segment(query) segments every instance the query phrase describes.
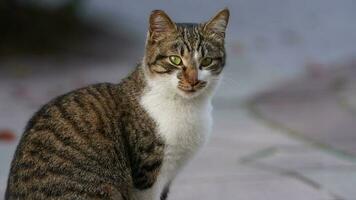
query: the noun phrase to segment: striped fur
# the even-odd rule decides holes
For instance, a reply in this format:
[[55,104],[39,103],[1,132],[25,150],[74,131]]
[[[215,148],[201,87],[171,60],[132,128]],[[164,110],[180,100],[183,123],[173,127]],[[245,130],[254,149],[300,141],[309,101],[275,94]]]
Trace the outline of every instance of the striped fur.
[[6,195],[6,199],[131,199],[130,191],[134,187],[143,189],[150,187],[153,183],[161,162],[164,145],[163,141],[155,135],[155,124],[139,105],[137,99],[145,85],[142,70],[138,69],[121,83],[117,85],[106,83],[94,85],[71,92],[55,99],[46,105],[32,117],[18,146],[11,168]]

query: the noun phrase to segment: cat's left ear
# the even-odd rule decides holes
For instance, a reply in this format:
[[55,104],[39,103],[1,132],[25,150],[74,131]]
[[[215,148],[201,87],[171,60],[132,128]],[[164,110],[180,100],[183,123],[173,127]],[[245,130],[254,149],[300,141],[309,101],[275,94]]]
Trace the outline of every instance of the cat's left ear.
[[229,10],[226,8],[217,13],[211,20],[206,23],[205,24],[203,30],[207,32],[208,33],[219,36],[220,38],[224,38],[226,29],[229,19]]
[[176,31],[176,26],[175,24],[164,11],[160,10],[153,10],[150,16],[149,23],[149,39],[154,40],[152,41],[157,41],[159,40],[168,34],[172,33]]

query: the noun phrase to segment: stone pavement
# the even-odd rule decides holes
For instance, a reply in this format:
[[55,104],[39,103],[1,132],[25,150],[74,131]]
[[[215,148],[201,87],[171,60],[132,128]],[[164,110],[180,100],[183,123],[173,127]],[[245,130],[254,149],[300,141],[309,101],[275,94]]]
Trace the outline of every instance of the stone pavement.
[[355,111],[356,95],[356,61],[340,66],[333,70],[329,70],[320,75],[315,77],[309,76],[304,77],[300,80],[296,80],[290,81],[277,88],[263,93],[256,97],[253,103],[254,111],[262,117],[280,126],[293,132],[297,132],[305,138],[341,151],[346,154],[351,154],[356,155],[356,130],[356,115]]

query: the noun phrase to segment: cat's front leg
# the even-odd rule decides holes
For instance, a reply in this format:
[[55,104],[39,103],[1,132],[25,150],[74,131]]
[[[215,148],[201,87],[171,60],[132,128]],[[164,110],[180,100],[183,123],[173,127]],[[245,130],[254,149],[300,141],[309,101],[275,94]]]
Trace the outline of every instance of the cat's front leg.
[[[159,176],[162,160],[161,156],[153,156],[156,154],[148,154],[150,155],[144,158],[139,158],[140,162],[139,161],[133,171],[132,177],[136,195],[138,200],[160,200],[160,194],[163,188],[160,183]],[[139,154],[142,155],[144,154]]]
[[160,198],[160,200],[167,200],[170,187],[170,184],[168,184],[163,190],[161,193]]

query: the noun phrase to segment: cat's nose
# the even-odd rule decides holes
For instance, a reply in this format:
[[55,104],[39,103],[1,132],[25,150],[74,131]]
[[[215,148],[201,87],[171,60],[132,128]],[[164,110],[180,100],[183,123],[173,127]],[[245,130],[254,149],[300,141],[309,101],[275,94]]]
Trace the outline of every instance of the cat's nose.
[[192,86],[194,86],[198,84],[199,83],[198,76],[198,72],[196,67],[187,67],[186,69],[185,67],[184,73],[183,71],[184,77],[188,83]]

